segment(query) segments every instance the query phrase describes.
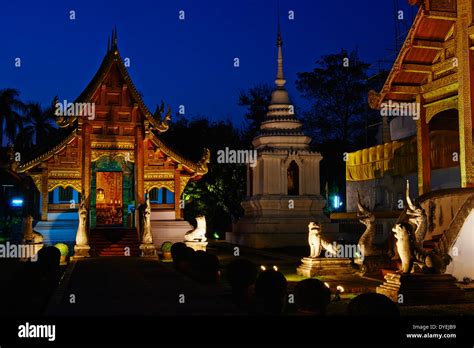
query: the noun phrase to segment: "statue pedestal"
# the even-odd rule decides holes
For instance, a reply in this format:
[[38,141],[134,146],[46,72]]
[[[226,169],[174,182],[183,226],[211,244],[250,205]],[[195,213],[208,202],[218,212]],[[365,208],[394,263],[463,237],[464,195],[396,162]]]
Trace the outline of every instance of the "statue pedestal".
[[190,247],[196,251],[202,250],[200,251],[206,251],[207,246],[208,242],[189,241],[188,241],[185,241],[186,246]]
[[385,268],[389,268],[392,264],[392,262],[388,256],[382,255],[374,255],[372,256],[367,256],[363,258],[365,259],[358,258],[354,260],[354,263],[359,266],[359,273],[364,276],[369,275],[380,275],[381,269]]
[[74,254],[73,258],[76,259],[86,257],[90,257],[89,250],[90,252],[90,246],[88,245],[75,245],[74,248]]
[[385,276],[385,281],[381,286],[377,287],[376,292],[384,295],[388,297],[393,301],[401,305],[409,305],[416,304],[418,305],[448,303],[459,303],[465,301],[465,293],[463,289],[459,288],[456,284],[456,278],[449,274],[432,274],[414,273],[408,274],[390,273]]
[[142,244],[138,247],[141,251],[141,257],[157,257],[157,253],[154,244],[149,243],[151,244]]
[[303,276],[308,277],[312,277],[316,275],[334,275],[353,274],[354,270],[351,266],[351,259],[347,258],[312,258],[306,257],[301,260],[302,264],[297,268],[297,274]]

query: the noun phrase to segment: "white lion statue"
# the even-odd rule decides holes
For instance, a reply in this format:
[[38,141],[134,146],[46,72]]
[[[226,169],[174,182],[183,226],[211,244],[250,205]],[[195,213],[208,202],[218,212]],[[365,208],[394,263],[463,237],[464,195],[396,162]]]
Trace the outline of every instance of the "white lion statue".
[[196,217],[197,225],[197,227],[185,233],[184,240],[189,242],[190,241],[195,241],[204,242],[207,240],[206,235],[206,221],[204,216],[201,215]]
[[326,250],[329,253],[335,255],[337,254],[337,246],[333,243],[326,240],[321,236],[321,225],[316,222],[310,222],[308,226],[308,242],[310,246],[310,258],[316,258],[320,256],[322,250]]

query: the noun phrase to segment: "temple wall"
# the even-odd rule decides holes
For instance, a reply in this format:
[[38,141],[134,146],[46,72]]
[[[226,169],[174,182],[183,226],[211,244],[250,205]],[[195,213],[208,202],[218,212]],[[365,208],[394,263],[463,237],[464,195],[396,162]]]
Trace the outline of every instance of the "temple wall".
[[446,231],[451,228],[452,221],[474,191],[470,189],[449,189],[441,191],[435,191],[422,197],[421,207],[426,211],[428,222],[428,232],[425,238],[425,240],[431,239],[432,236],[444,233]]
[[[391,176],[387,175],[383,177],[370,180],[356,181],[347,181],[346,186],[346,212],[357,212],[357,193],[358,191],[364,203],[375,210],[382,211],[399,210],[398,206],[399,200],[405,201],[406,180],[410,181],[410,197],[418,197],[418,178],[416,173],[406,174],[408,175],[396,176]],[[436,169],[431,171],[431,191],[453,188],[459,188],[461,185],[459,167],[451,167],[449,168]]]
[[468,277],[474,280],[474,264],[473,260],[474,250],[474,211],[473,209],[466,220],[465,220],[454,246],[451,250],[450,254],[453,259],[446,272],[451,274],[461,281],[464,277]]
[[[58,219],[51,221],[40,221],[34,226],[33,230],[42,234],[44,238],[44,243],[46,246],[53,245],[59,242],[68,243],[74,243],[76,235],[78,224],[78,219],[72,220],[62,220]],[[77,212],[75,215],[77,216]]]
[[364,204],[371,209],[378,211],[384,211],[399,210],[398,206],[399,200],[405,201],[406,181],[410,181],[410,196],[414,197],[418,197],[417,182],[417,174],[414,173],[403,176],[386,176],[376,179],[360,181],[347,181],[346,186],[346,212],[357,212],[358,192]]

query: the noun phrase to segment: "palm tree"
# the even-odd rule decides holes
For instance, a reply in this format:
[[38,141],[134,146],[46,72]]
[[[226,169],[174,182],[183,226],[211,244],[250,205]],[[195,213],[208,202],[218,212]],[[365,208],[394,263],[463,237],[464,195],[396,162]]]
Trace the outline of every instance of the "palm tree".
[[0,90],[0,147],[3,146],[3,139],[5,134],[9,141],[13,141],[19,129],[21,121],[21,117],[19,112],[24,110],[24,105],[18,98],[20,91],[10,88]]
[[54,115],[53,107],[51,106],[44,109],[42,107],[39,103],[35,102],[31,102],[26,105],[26,124],[22,128],[26,134],[34,135],[35,139],[35,144],[40,145],[46,142],[51,135],[56,129],[53,125],[55,120]]

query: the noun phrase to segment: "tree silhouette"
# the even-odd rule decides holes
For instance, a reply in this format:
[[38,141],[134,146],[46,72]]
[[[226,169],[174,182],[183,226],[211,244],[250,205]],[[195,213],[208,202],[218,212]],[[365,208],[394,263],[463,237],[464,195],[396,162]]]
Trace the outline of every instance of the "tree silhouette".
[[5,134],[7,138],[11,143],[13,141],[18,132],[20,127],[21,113],[24,109],[24,105],[19,98],[19,91],[15,89],[10,88],[0,90],[0,148],[3,144]]
[[268,84],[259,84],[245,91],[240,91],[238,105],[246,107],[245,118],[247,122],[246,129],[244,137],[246,142],[250,144],[251,140],[257,135],[260,125],[265,119],[266,113],[271,100],[272,87]]

